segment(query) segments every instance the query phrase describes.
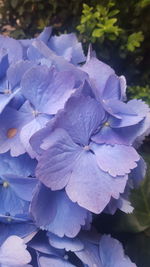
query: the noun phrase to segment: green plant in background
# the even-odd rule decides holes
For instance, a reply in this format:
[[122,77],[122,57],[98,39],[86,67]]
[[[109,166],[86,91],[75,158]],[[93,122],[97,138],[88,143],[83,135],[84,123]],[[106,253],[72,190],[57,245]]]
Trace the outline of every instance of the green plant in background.
[[136,86],[128,86],[128,93],[130,98],[142,99],[150,105],[150,87],[149,85],[145,86],[141,87],[143,86],[138,86],[134,85]]
[[[1,31],[5,30],[10,35],[16,38],[23,38],[27,37],[29,38],[34,36],[32,35],[39,33],[46,26],[51,25],[55,28],[62,32],[68,29],[67,25],[74,25],[74,20],[76,20],[77,16],[80,12],[83,1],[81,0],[75,1],[77,0],[71,0],[68,6],[68,0],[49,0],[45,1],[41,0],[0,0],[0,12],[1,16],[0,19]],[[6,27],[7,25],[11,25],[12,29]]]
[[132,30],[128,30],[120,27],[119,22],[117,16],[120,12],[120,11],[117,7],[116,9],[117,3],[117,1],[112,0],[107,3],[107,6],[105,2],[103,5],[90,6],[86,4],[83,4],[83,8],[80,23],[77,27],[77,29],[80,33],[82,35],[83,39],[89,42],[96,43],[97,41],[101,43],[103,43],[106,39],[111,41],[115,41],[116,39],[121,38],[121,49],[127,50],[131,52],[135,51],[136,48],[140,47],[143,40],[144,40],[144,36],[142,31],[134,32],[130,34]]
[[87,41],[96,42],[96,40],[100,38],[100,42],[104,41],[105,37],[109,39],[110,40],[116,40],[117,37],[121,31],[121,27],[120,29],[117,24],[116,26],[117,20],[118,19],[114,16],[119,13],[119,9],[115,9],[111,10],[111,9],[114,5],[114,3],[113,2],[109,2],[107,6],[108,7],[106,7],[102,5],[96,5],[95,7],[91,7],[86,4],[83,4],[82,17],[81,15],[80,25],[77,26],[77,31],[78,29],[81,35],[82,33],[85,39],[86,37]]
[[135,51],[136,48],[140,47],[143,40],[144,40],[144,36],[142,32],[141,31],[139,32],[130,34],[128,37],[127,44],[127,50],[132,52]]
[[129,2],[122,0],[119,1],[115,0],[101,0],[99,1],[95,1],[89,5],[84,3],[79,25],[77,25],[77,30],[79,31],[81,40],[85,42],[85,46],[89,44],[90,42],[93,43],[93,47],[96,52],[98,57],[115,68],[118,74],[122,73],[126,76],[128,85],[132,83],[134,86],[129,86],[129,92],[128,90],[129,97],[135,98],[142,98],[148,103],[150,103],[149,98],[150,91],[148,85],[150,81],[150,75],[148,57],[148,47],[147,45],[150,40],[150,38],[148,26],[150,22],[149,11],[148,7],[150,7],[150,0],[137,0],[136,2],[132,0]]

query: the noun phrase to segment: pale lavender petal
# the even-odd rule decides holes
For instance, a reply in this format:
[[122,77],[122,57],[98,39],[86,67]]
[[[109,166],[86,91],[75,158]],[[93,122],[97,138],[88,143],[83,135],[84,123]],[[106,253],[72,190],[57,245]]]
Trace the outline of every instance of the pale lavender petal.
[[26,177],[32,175],[30,176],[34,176],[34,173],[36,165],[36,160],[32,160],[27,154],[21,155],[18,157],[12,157],[11,158],[10,153],[5,153],[0,155],[0,176],[8,174],[14,174],[12,175],[22,176]]
[[26,201],[31,201],[33,196],[33,192],[37,183],[38,182],[36,178],[28,178],[18,177],[12,174],[13,175],[8,174],[10,175],[3,175],[2,179],[7,181],[9,184],[9,185],[16,195],[20,198]]
[[26,71],[33,67],[35,65],[32,62],[28,61],[20,61],[16,63],[11,65],[8,69],[7,74],[7,78],[10,83],[12,88],[13,88],[20,83],[21,79]]
[[18,156],[26,152],[20,140],[20,133],[21,129],[23,126],[28,120],[28,118],[23,113],[16,110],[12,108],[8,107],[7,107],[0,116],[0,124],[1,128],[0,137],[0,153],[4,153],[10,150],[11,155],[14,156]]
[[24,243],[24,242],[20,237],[16,236],[11,236],[7,238],[3,244],[0,249],[0,263],[5,265],[6,266],[18,267],[29,263],[31,260],[31,256],[29,252],[27,251],[26,247],[27,247]]
[[[148,113],[149,112],[149,108],[147,104],[140,100],[133,99],[126,104],[124,103],[117,103],[119,102],[114,103],[113,110],[114,112],[114,108],[116,109],[115,113],[120,116],[121,119],[113,118],[112,118],[110,123],[112,127],[118,128],[119,127],[124,127],[136,124],[144,119]],[[120,104],[120,109],[119,107]]]
[[52,246],[58,249],[65,249],[67,251],[79,251],[83,249],[84,247],[83,243],[81,241],[78,237],[72,238],[65,237],[61,238],[49,232],[48,231],[49,242]]
[[48,42],[51,36],[52,31],[52,27],[45,27],[43,31],[41,32],[37,38],[38,39],[39,39],[46,43]]
[[85,61],[85,57],[83,51],[81,43],[79,43],[75,34],[71,33],[72,34],[63,34],[60,36],[52,36],[48,43],[48,47],[54,51],[58,56],[62,56],[67,60],[76,65],[77,64],[82,62]]
[[56,121],[55,123],[56,127],[63,128],[67,131],[75,143],[83,145],[88,145],[91,136],[95,131],[103,122],[105,115],[105,113],[101,105],[95,100],[90,97],[86,97],[82,95],[83,96],[74,96],[69,99],[65,107],[64,111],[63,111],[56,117]]
[[56,129],[50,137],[51,137],[51,147],[43,153],[39,159],[39,160],[36,171],[37,178],[47,186],[49,187],[53,190],[58,190],[63,188],[67,183],[69,179],[69,175],[71,174],[75,162],[79,156],[81,152],[82,148],[81,148],[72,141],[70,137],[65,130],[61,129]]
[[87,74],[79,68],[75,66],[67,61],[61,56],[58,56],[50,49],[41,41],[40,40],[36,40],[33,42],[33,46],[46,58],[49,59],[56,68],[57,70],[62,71],[72,71],[74,74],[76,81],[77,88],[78,87],[80,83],[81,85],[81,82],[84,82],[87,77]]
[[56,249],[50,245],[48,238],[45,233],[44,231],[39,231],[34,237],[33,239],[29,241],[28,246],[32,248],[41,253],[42,253],[55,256],[60,256],[64,254],[64,251]]
[[0,49],[4,49],[7,50],[8,54],[9,63],[15,62],[21,60],[22,60],[23,54],[23,52],[21,44],[20,45],[19,41],[9,37],[1,35],[0,38]]
[[42,256],[42,257],[39,258],[40,267],[45,267],[49,266],[58,267],[76,267],[67,261],[60,258],[53,258],[55,257],[51,258],[53,257],[50,258]]
[[114,70],[109,66],[102,62],[97,59],[97,58],[94,57],[85,64],[80,68],[87,73],[88,73],[89,77],[90,77],[91,83],[96,89],[97,87],[97,95],[99,99],[100,97],[100,96],[105,86],[107,81],[110,76],[110,75],[114,74]]
[[143,127],[143,121],[135,125],[132,125],[127,127],[115,128],[111,127],[109,120],[108,119],[107,123],[104,123],[101,129],[94,135],[93,135],[91,139],[95,142],[99,144],[103,144],[103,143],[112,145],[116,144],[127,145],[132,145],[136,139],[139,135]]
[[93,143],[92,148],[96,156],[96,159],[99,166],[103,171],[107,172],[114,177],[118,175],[124,175],[130,173],[130,171],[136,167],[138,162],[140,158],[138,154],[134,148],[130,146],[118,145],[110,146],[112,145],[97,145]]
[[36,110],[49,114],[56,114],[59,109],[63,108],[65,103],[74,91],[73,89],[75,85],[75,82],[73,73],[67,71],[57,72],[53,69],[49,69],[45,66],[38,66],[34,68],[33,68],[24,75],[22,82],[22,92],[27,99],[33,104]]
[[123,248],[120,242],[109,235],[103,235],[100,240],[99,250],[102,263],[103,266],[114,267],[136,267],[136,265],[130,261],[130,259],[125,255],[124,254]]
[[85,266],[96,267],[103,267],[99,254],[99,250],[97,245],[90,243],[92,242],[88,242],[85,240],[83,240],[84,248],[83,250],[75,252],[76,255],[84,264],[88,264]]
[[121,78],[114,74],[110,76],[109,77],[107,81],[104,89],[102,93],[102,99],[114,101],[112,100],[116,99],[118,100],[122,97],[121,96],[120,79]]
[[[65,235],[69,237],[73,237],[77,235],[80,230],[81,226],[85,224],[85,220],[87,216],[87,211],[80,207],[75,203],[72,202],[67,196],[65,192],[66,191],[57,191],[53,192],[48,188],[41,184],[39,186],[35,192],[33,199],[31,203],[31,210],[32,216],[33,216],[37,226],[42,227],[40,228],[45,229],[61,237]],[[68,225],[68,217],[70,222]]]
[[126,183],[127,177],[120,177],[114,178],[107,173],[102,171],[98,166],[96,160],[95,155],[88,151],[83,151],[73,168],[70,178],[66,187],[66,191],[70,199],[74,202],[76,201],[79,205],[95,213],[100,213],[106,206],[109,202],[112,195],[115,198],[119,198],[119,193],[123,193]]
[[40,115],[36,117],[24,126],[21,130],[20,135],[20,139],[23,146],[25,150],[30,156],[31,158],[35,158],[36,157],[36,153],[33,150],[29,142],[31,136],[39,130],[43,128],[49,120],[45,117],[41,115]]

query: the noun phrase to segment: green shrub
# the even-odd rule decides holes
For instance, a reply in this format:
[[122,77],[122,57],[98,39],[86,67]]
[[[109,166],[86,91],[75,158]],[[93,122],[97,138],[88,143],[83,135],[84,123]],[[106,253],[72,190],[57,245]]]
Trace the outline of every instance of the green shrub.
[[[114,67],[118,74],[123,74],[127,77],[127,82],[130,86],[131,83],[136,86],[130,87],[129,95],[133,97],[141,97],[149,102],[147,99],[150,92],[148,85],[150,81],[149,61],[148,60],[149,51],[148,44],[150,40],[149,30],[150,18],[149,14],[150,10],[150,0],[138,0],[136,1],[132,0],[128,1],[122,0],[119,1],[115,0],[101,0],[99,1],[94,1],[90,4],[84,3],[83,6],[82,13],[79,24],[77,25],[77,29],[79,32],[81,40],[84,41],[86,49],[91,41],[96,52],[98,57]],[[131,93],[131,87],[133,92]]]

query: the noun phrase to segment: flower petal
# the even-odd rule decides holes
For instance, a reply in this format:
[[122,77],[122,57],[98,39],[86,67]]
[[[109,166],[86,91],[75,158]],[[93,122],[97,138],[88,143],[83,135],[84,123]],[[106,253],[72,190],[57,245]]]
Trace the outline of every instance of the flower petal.
[[88,151],[83,151],[79,158],[76,162],[72,171],[70,178],[66,187],[66,191],[70,199],[74,202],[76,201],[79,205],[95,213],[99,213],[103,211],[103,210],[109,202],[112,195],[115,198],[119,198],[119,193],[123,193],[126,183],[127,177],[120,177],[114,178],[107,173],[102,171],[97,164],[95,155]]
[[5,265],[17,267],[17,266],[24,265],[30,262],[31,260],[31,256],[29,252],[26,249],[27,246],[25,245],[23,240],[20,237],[16,236],[11,236],[7,238],[3,244],[0,249],[0,262]]
[[103,171],[107,172],[114,177],[118,175],[124,175],[130,173],[130,171],[136,167],[138,162],[140,158],[138,154],[134,148],[130,146],[118,145],[110,146],[112,145],[97,145],[93,143],[92,148],[96,156],[97,162],[99,166]]
[[100,256],[103,266],[116,267],[136,267],[136,265],[130,261],[130,260],[127,255],[126,257],[124,254],[123,248],[120,242],[117,240],[108,235],[103,235],[100,240],[99,250],[100,252]]

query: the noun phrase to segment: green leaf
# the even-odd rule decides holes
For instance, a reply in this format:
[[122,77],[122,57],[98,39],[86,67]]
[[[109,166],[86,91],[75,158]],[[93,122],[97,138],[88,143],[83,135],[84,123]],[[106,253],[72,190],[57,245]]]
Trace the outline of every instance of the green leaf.
[[132,192],[131,197],[131,201],[135,209],[134,212],[134,214],[136,217],[141,226],[148,228],[150,227],[150,157],[146,155],[147,163],[148,167],[146,176],[140,187]]
[[111,18],[113,19],[108,19],[105,24],[108,26],[114,25],[117,21],[117,19],[115,18]]
[[150,0],[141,0],[138,4],[138,5],[140,8],[144,8],[149,5],[150,5]]
[[146,102],[150,105],[150,86],[148,85],[144,86],[129,86],[128,89],[128,93],[130,98],[144,99],[142,100]]
[[118,9],[117,9],[110,11],[108,15],[110,17],[112,17],[116,15],[120,12]]
[[138,47],[140,47],[141,43],[144,39],[144,36],[142,32],[140,31],[136,33],[134,33],[128,36],[127,45],[127,49],[132,52]]
[[92,32],[92,36],[95,37],[100,37],[104,35],[104,33],[102,29],[96,29]]
[[126,243],[125,244],[125,251],[133,262],[135,262],[138,267],[149,267],[150,265],[150,237],[146,236],[144,233],[140,233],[129,237]]

